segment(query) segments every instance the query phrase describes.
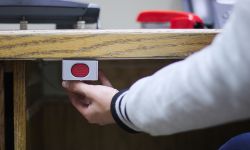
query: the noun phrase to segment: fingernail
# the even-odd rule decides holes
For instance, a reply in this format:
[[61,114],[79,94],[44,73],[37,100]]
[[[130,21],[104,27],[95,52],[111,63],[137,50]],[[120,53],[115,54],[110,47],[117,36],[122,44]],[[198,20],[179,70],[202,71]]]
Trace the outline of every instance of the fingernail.
[[66,88],[68,87],[68,82],[67,81],[63,81],[62,84],[63,87]]

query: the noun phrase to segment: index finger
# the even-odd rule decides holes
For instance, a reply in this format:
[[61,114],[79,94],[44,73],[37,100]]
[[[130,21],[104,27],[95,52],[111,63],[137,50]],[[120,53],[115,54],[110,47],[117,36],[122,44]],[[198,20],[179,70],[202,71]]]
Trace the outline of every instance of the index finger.
[[78,81],[64,81],[63,80],[62,85],[67,91],[79,94],[84,95],[88,97],[88,96],[92,95],[93,91],[93,85],[89,85],[85,83]]

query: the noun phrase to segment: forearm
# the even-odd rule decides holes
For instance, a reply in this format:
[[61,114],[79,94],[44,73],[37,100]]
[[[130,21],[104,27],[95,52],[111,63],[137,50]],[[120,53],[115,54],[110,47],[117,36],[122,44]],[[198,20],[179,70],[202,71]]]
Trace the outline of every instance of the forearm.
[[[164,134],[168,134],[200,128],[206,127],[236,120],[244,119],[250,116],[249,106],[250,106],[249,98],[250,80],[249,82],[250,70],[250,55],[249,51],[250,47],[248,41],[250,38],[249,26],[250,14],[246,7],[250,4],[248,0],[243,0],[239,6],[229,24],[223,33],[215,40],[211,46],[197,53],[183,61],[176,63],[164,68],[151,76],[140,80],[134,84],[122,98],[118,96],[113,102],[115,104],[113,108],[114,112],[118,114],[120,120],[129,127],[139,131],[143,131],[155,135]],[[241,20],[242,16],[245,20]]]

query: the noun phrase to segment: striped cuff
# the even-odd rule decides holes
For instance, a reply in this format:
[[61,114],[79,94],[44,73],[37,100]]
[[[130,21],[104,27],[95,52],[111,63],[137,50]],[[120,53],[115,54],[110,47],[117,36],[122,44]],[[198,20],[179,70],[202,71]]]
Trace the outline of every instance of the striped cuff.
[[111,106],[111,112],[114,119],[118,125],[119,126],[125,130],[130,133],[138,133],[137,129],[136,128],[130,120],[127,114],[126,107],[126,103],[123,99],[127,92],[127,90],[121,90],[123,91],[119,91],[112,99]]

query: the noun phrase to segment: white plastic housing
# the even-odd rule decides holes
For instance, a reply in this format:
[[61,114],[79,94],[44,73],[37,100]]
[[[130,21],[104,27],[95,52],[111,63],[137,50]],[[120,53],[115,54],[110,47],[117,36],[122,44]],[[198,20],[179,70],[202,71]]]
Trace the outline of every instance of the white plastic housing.
[[[65,80],[70,80],[87,81],[94,81],[98,80],[98,61],[96,60],[63,60],[62,63],[62,79]],[[88,66],[89,68],[89,72],[87,76],[83,77],[75,77],[71,72],[71,68],[76,64],[84,64]]]

